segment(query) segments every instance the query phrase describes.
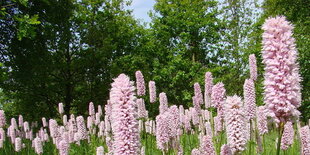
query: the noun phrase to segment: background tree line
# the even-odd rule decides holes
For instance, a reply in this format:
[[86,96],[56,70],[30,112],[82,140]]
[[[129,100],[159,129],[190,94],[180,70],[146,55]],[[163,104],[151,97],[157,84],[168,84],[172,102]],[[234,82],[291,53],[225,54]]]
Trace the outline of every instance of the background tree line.
[[[22,114],[29,119],[36,119],[43,116],[51,117],[57,114],[57,104],[63,101],[66,113],[85,114],[89,101],[103,105],[107,102],[111,82],[114,77],[121,73],[125,73],[135,80],[134,76],[135,70],[141,70],[144,75],[146,81],[155,80],[157,87],[157,93],[166,92],[170,103],[187,107],[192,105],[193,87],[194,82],[198,82],[203,86],[204,74],[207,70],[212,72],[216,82],[223,81],[228,95],[238,94],[242,95],[243,83],[249,73],[248,68],[248,56],[253,53],[257,56],[259,74],[257,86],[258,104],[263,104],[262,93],[263,66],[261,62],[261,25],[268,16],[283,15],[295,25],[295,37],[300,56],[300,65],[303,82],[303,101],[301,109],[304,119],[308,119],[310,114],[310,84],[309,79],[310,35],[310,4],[308,0],[266,0],[260,3],[255,0],[226,0],[222,1],[210,0],[156,0],[153,10],[149,14],[152,19],[151,23],[142,23],[133,17],[132,10],[127,9],[131,1],[121,0],[5,0],[0,2],[0,28],[1,32],[0,43],[1,60],[0,81],[0,105],[11,116]],[[148,107],[151,117],[158,113],[157,108]]]

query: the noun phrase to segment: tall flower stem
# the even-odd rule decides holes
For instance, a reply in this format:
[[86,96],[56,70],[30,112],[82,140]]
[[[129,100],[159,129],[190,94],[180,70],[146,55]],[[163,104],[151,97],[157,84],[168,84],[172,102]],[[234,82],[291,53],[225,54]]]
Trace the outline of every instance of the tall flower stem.
[[277,155],[280,155],[280,151],[281,143],[282,136],[284,125],[284,123],[282,122],[280,122],[278,132],[278,140],[277,151]]

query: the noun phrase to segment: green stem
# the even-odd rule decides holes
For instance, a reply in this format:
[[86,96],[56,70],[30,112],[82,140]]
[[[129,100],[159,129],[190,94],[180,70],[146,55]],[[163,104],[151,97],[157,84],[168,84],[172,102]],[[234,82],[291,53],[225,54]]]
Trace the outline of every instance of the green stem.
[[281,143],[282,135],[284,124],[283,122],[280,122],[279,126],[278,135],[278,140],[277,151],[277,155],[280,155],[280,149]]

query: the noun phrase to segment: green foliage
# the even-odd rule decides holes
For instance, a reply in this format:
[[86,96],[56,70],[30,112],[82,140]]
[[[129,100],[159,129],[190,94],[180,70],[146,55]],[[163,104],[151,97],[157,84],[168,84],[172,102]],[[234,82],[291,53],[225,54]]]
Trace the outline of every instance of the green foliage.
[[[132,11],[124,9],[131,2],[124,0],[65,0],[61,1],[49,0],[36,1],[32,0],[6,0],[0,3],[0,29],[1,33],[0,42],[0,61],[3,65],[0,70],[1,106],[13,116],[20,113],[33,120],[43,116],[48,117],[56,115],[57,103],[64,102],[66,113],[84,114],[91,100],[96,104],[104,105],[108,99],[110,86],[112,79],[122,72],[129,75],[131,80],[135,80],[134,71],[141,70],[144,76],[146,85],[151,80],[156,81],[157,93],[167,92],[169,104],[184,105],[185,108],[192,106],[193,84],[198,81],[203,90],[205,71],[212,71],[215,83],[221,81],[225,84],[227,95],[237,94],[242,96],[244,80],[249,77],[248,58],[250,54],[256,54],[258,65],[258,80],[256,84],[257,105],[263,105],[263,67],[261,55],[261,25],[266,17],[281,14],[286,16],[295,26],[295,36],[300,55],[300,62],[303,90],[303,104],[301,108],[303,119],[308,119],[310,114],[309,95],[309,51],[309,4],[302,0],[294,2],[287,0],[265,0],[264,5],[264,10],[260,10],[258,1],[232,0],[223,1],[179,0],[157,0],[153,10],[150,14],[152,21],[149,28],[142,25],[132,16]],[[149,110],[149,115],[154,118],[158,113],[157,103],[146,105]],[[143,97],[148,103],[149,97]]]
[[29,14],[22,11],[21,8],[29,8],[30,6],[28,0],[4,0],[0,5],[1,10],[0,11],[0,20],[2,21],[10,22],[8,21],[14,22],[14,26],[17,30],[17,38],[20,40],[25,37],[26,38],[33,38],[35,35],[35,25],[40,24],[40,21],[37,19],[39,18],[37,14],[34,14],[30,16]]

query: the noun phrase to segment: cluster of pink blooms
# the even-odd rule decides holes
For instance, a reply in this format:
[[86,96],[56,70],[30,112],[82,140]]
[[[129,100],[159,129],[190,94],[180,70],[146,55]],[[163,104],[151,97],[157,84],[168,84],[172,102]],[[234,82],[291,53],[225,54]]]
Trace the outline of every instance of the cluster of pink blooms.
[[226,101],[225,112],[225,119],[227,135],[227,140],[233,154],[237,152],[241,152],[246,149],[245,148],[246,142],[247,142],[245,132],[245,116],[242,107],[242,103],[241,98],[235,95],[231,97],[227,97]]
[[256,58],[254,54],[251,54],[249,57],[250,74],[250,78],[254,81],[258,80],[257,79],[257,69]]
[[[18,120],[18,125],[15,118],[12,118],[10,124],[8,128],[8,132],[7,137],[9,137],[12,144],[14,144],[15,151],[18,152],[25,148],[24,140],[28,140],[32,141],[32,146],[34,150],[37,154],[43,154],[43,147],[45,143],[51,140],[58,150],[60,155],[65,155],[69,154],[70,146],[71,142],[79,145],[81,140],[88,140],[91,132],[91,129],[87,130],[84,120],[82,116],[76,118],[72,114],[67,122],[67,116],[63,114],[64,119],[62,125],[58,124],[56,120],[52,119],[51,118],[48,122],[43,116],[42,121],[42,127],[40,127],[38,131],[34,135],[33,130],[34,128],[38,128],[38,122],[31,123],[31,127],[28,122],[23,119],[22,115],[19,115]],[[2,144],[0,147],[3,147],[3,143],[5,140],[5,133],[3,129],[7,123],[3,122],[3,126],[0,129],[0,136],[1,134],[0,144]],[[5,121],[5,116],[3,110],[0,119]],[[59,109],[61,109],[62,105],[60,102]],[[59,113],[62,114],[61,110],[59,110]]]
[[150,96],[149,94],[150,98],[150,103],[152,103],[156,102],[156,86],[154,81],[149,81],[149,92]]
[[222,119],[224,115],[223,112],[223,107],[225,100],[226,89],[224,88],[224,84],[221,82],[218,83],[212,87],[211,100],[212,106],[216,108],[217,108],[218,116],[220,116]]
[[251,79],[246,79],[244,83],[244,88],[243,86],[244,92],[244,103],[247,117],[250,119],[252,119],[256,117],[256,112],[255,91],[254,81]]
[[293,144],[294,140],[294,129],[292,123],[293,122],[287,122],[284,127],[284,130],[282,135],[281,144],[281,148],[282,150],[286,150],[290,147],[289,146]]
[[305,126],[300,129],[300,133],[301,145],[302,149],[301,151],[303,155],[310,155],[310,131],[309,126]]
[[138,128],[137,112],[136,107],[135,87],[133,86],[133,82],[129,80],[129,77],[124,74],[122,74],[115,78],[110,92],[110,101],[112,105],[112,122],[113,140],[114,138],[113,147],[113,153],[120,155],[134,155],[138,154],[140,145],[140,138]]
[[205,75],[205,90],[204,94],[205,100],[205,107],[208,108],[211,106],[211,96],[213,84],[213,80],[212,73],[210,72],[206,72]]
[[168,110],[168,100],[166,95],[167,94],[163,92],[159,94],[159,100],[160,104],[159,108],[160,114],[161,114]]
[[259,134],[262,135],[268,132],[267,120],[267,116],[266,111],[264,106],[261,106],[257,107],[257,126]]
[[230,145],[225,144],[221,146],[221,150],[220,154],[223,155],[232,155],[232,152],[229,146]]
[[293,27],[283,16],[279,16],[274,18],[268,18],[263,25],[262,29],[264,30],[263,37],[263,48],[262,52],[263,62],[265,64],[264,71],[265,69],[264,78],[265,76],[264,85],[264,99],[267,106],[270,112],[270,116],[274,118],[277,123],[283,122],[284,123],[288,121],[293,117],[298,117],[300,113],[297,109],[300,106],[301,102],[300,82],[301,80],[299,73],[299,67],[297,62],[297,51],[295,45],[295,41],[292,36],[293,32]]
[[141,71],[136,71],[135,75],[136,77],[136,82],[137,94],[138,96],[142,96],[145,95],[145,86],[144,77]]

